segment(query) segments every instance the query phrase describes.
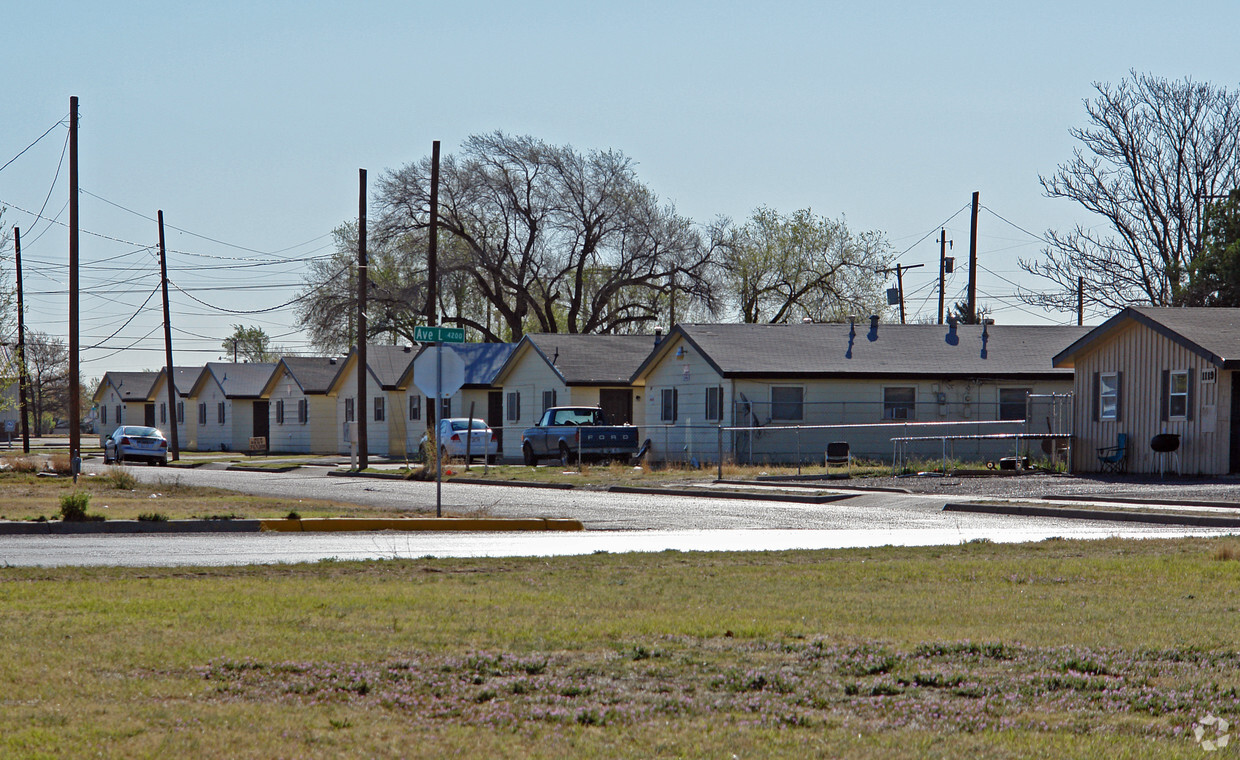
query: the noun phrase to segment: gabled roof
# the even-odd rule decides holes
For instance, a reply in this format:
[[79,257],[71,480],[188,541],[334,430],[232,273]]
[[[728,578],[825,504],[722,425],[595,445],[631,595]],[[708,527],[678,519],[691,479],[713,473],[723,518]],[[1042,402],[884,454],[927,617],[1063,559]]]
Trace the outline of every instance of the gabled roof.
[[208,378],[214,378],[219,384],[227,398],[234,399],[259,398],[276,365],[272,363],[207,363],[190,392],[191,397],[199,395]]
[[261,393],[262,396],[268,396],[272,393],[282,374],[286,374],[296,383],[303,394],[310,395],[323,395],[327,393],[337,375],[344,367],[344,360],[337,357],[284,357],[277,364]]
[[100,398],[101,394],[109,383],[120,395],[124,402],[149,400],[156,381],[161,373],[154,371],[142,371],[140,372],[106,372],[94,396],[96,401]]
[[[384,390],[392,390],[401,388],[406,376],[413,377],[409,369],[416,355],[412,346],[399,346],[367,344],[367,370],[376,383]],[[334,390],[349,377],[355,377],[358,352],[355,346],[340,364],[340,369],[330,385],[328,390]]]
[[654,336],[646,335],[548,334],[526,334],[518,344],[492,382],[501,385],[508,374],[527,355],[532,353],[541,358],[566,385],[613,385],[628,386],[635,371],[655,347]]
[[1089,330],[1083,327],[1009,325],[925,325],[873,324],[860,320],[853,326],[847,323],[778,324],[682,324],[676,326],[633,376],[636,382],[672,350],[678,336],[699,352],[721,377],[738,378],[906,377],[910,376],[961,377],[1021,376],[1070,377],[1072,372],[1052,367],[1054,354]]
[[[445,347],[451,348],[462,360],[465,368],[463,388],[489,388],[518,344],[507,343],[465,343],[461,344],[445,344]],[[413,385],[413,367],[412,362],[407,370],[407,377],[402,379],[402,387]],[[424,352],[434,351],[434,344],[423,345],[418,352],[418,357]]]
[[1072,367],[1076,356],[1089,350],[1131,322],[1142,324],[1224,369],[1240,367],[1240,308],[1201,307],[1127,307],[1058,353],[1053,359],[1056,366]]
[[[199,378],[200,374],[204,371],[205,367],[174,367],[174,387],[179,397],[187,397]],[[157,374],[156,380],[152,387],[152,393],[155,393],[155,385],[159,385],[159,378],[162,378],[164,374],[162,367]]]

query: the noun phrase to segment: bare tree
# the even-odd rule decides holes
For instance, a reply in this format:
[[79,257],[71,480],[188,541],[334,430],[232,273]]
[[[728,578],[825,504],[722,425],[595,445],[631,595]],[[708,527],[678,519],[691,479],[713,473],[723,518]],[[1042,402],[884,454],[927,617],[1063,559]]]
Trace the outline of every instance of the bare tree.
[[892,253],[881,232],[851,233],[844,220],[830,220],[804,208],[786,216],[768,208],[758,208],[743,227],[730,228],[726,222],[714,229],[714,236],[721,241],[721,280],[730,304],[744,323],[773,323],[805,318],[821,321],[841,320],[849,313],[871,314],[886,311],[882,278],[876,271],[886,266]]
[[1059,310],[1075,309],[1078,277],[1084,278],[1086,302],[1113,310],[1135,302],[1153,305],[1193,305],[1192,288],[1188,287],[1193,261],[1203,250],[1202,213],[1210,200],[1237,186],[1240,176],[1240,103],[1236,92],[1186,79],[1177,82],[1134,72],[1117,86],[1095,82],[1096,96],[1084,102],[1090,124],[1070,131],[1083,145],[1052,176],[1040,178],[1046,196],[1071,199],[1106,221],[1105,225],[1079,224],[1069,232],[1049,231],[1044,260],[1020,261],[1022,269],[1050,280],[1056,288],[1045,294],[1022,296],[1026,303]]
[[[638,181],[632,160],[613,150],[581,154],[569,147],[552,146],[534,138],[496,133],[468,137],[459,156],[446,156],[440,166],[440,230],[455,243],[447,248],[456,253],[440,260],[441,275],[465,276],[497,323],[476,313],[447,314],[445,320],[477,331],[488,340],[517,340],[528,330],[577,333],[618,332],[659,319],[657,294],[669,292],[675,275],[676,287],[688,297],[710,302],[714,298],[704,279],[712,253],[692,224]],[[388,237],[424,231],[429,225],[429,158],[386,174],[380,182],[378,235]]]
[[64,341],[44,332],[29,330],[26,337],[25,350],[29,379],[30,402],[33,433],[39,435],[51,431],[57,423],[68,418],[69,403],[68,362],[68,350]]

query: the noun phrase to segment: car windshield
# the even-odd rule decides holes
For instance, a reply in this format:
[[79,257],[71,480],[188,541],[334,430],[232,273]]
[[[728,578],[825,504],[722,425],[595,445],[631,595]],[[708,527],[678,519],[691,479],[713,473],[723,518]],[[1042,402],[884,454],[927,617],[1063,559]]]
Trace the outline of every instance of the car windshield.
[[162,435],[158,429],[151,427],[143,427],[131,426],[123,428],[122,434],[126,435],[142,437],[158,437]]

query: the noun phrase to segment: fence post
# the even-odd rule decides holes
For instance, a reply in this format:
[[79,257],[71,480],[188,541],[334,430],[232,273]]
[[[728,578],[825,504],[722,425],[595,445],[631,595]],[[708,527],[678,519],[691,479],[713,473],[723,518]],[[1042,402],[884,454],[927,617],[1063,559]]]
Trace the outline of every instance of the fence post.
[[717,453],[718,451],[717,479],[722,480],[723,447],[723,427],[720,423],[717,427]]
[[800,435],[801,425],[797,425],[795,438],[796,444],[797,470],[798,477],[801,474],[801,456]]

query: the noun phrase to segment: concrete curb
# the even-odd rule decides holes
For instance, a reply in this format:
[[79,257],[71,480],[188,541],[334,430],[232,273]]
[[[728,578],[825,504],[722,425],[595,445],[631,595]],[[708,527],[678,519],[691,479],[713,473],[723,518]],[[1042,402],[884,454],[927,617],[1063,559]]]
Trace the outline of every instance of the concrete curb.
[[262,531],[303,532],[337,531],[348,532],[393,530],[400,531],[472,531],[495,532],[532,531],[581,531],[585,528],[580,520],[555,518],[307,518],[297,520],[287,519],[261,520]]
[[450,481],[454,483],[472,485],[487,485],[556,490],[572,490],[578,486],[568,483],[550,483],[519,481],[497,481],[453,476]]
[[944,505],[943,511],[1023,516],[1056,517],[1070,519],[1174,525],[1186,525],[1202,527],[1231,528],[1240,528],[1240,517],[1223,517],[1200,515],[1184,515],[1159,512],[1138,512],[1072,508],[1046,507],[1027,505],[1010,505],[950,503]]
[[231,465],[225,468],[225,471],[242,472],[273,473],[287,473],[301,468],[301,465],[293,465],[277,467],[249,467],[237,465]]
[[[759,476],[756,483],[752,481],[723,479],[714,481],[714,483],[743,486],[756,486],[768,487],[777,485],[792,488],[808,488],[856,491],[867,493],[892,493],[909,494],[914,493],[909,489],[890,487],[874,487],[855,485],[850,485],[851,480],[844,478],[837,478],[827,479],[816,476],[806,476],[795,480],[785,480],[770,476],[765,477]],[[809,480],[813,477],[817,480]]]
[[1240,502],[1181,499],[1176,499],[1170,502],[1165,499],[1145,499],[1133,497],[1114,497],[1103,494],[1084,494],[1080,495],[1060,494],[1047,494],[1041,497],[1044,500],[1086,502],[1092,502],[1101,501],[1111,503],[1142,505],[1201,507],[1231,509],[1240,510]]
[[121,520],[71,522],[58,521],[38,522],[0,522],[0,535],[66,535],[99,534],[237,533],[258,532],[261,528],[261,520],[234,519],[230,520],[187,520],[153,521]]
[[782,494],[716,491],[705,489],[678,489],[649,487],[612,486],[607,489],[608,492],[619,493],[730,499],[810,504],[823,504],[853,498],[854,494],[837,494],[809,496]]

